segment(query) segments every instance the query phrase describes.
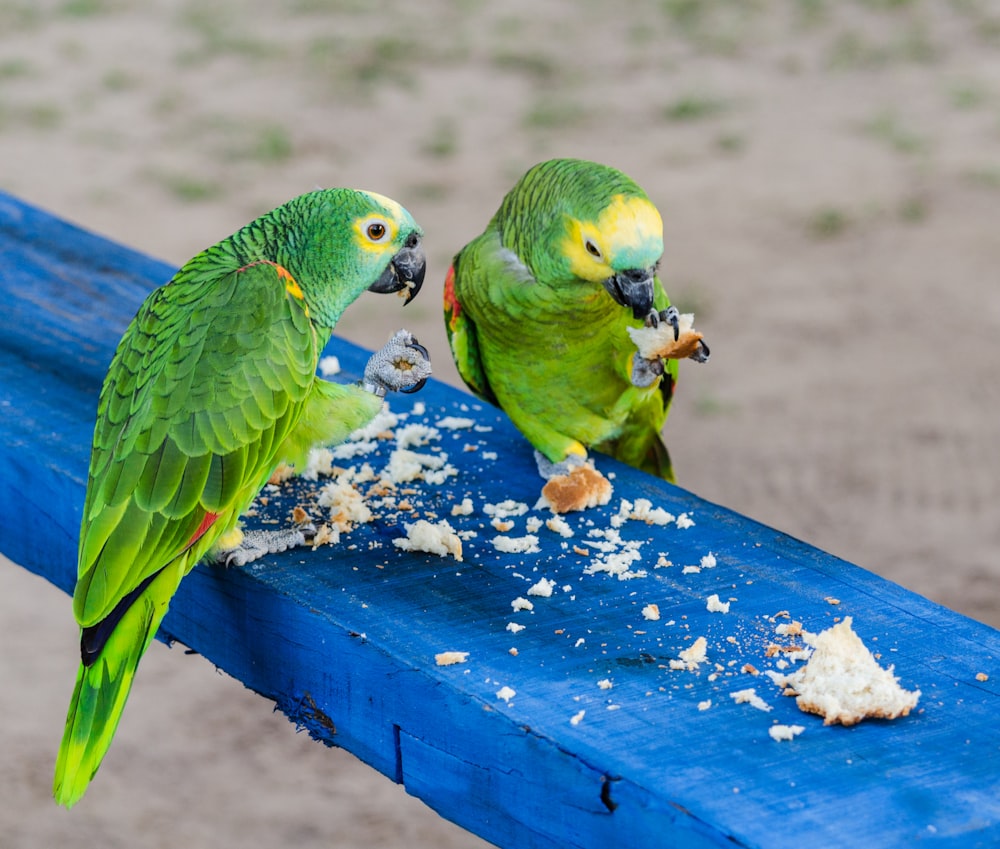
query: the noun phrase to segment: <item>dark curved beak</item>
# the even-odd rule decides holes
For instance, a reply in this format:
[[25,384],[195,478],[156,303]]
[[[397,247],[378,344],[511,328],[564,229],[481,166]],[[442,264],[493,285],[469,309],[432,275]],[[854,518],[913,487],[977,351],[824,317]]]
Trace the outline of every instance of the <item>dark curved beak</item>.
[[624,307],[631,307],[635,319],[644,319],[652,309],[654,293],[654,269],[630,269],[619,272],[603,281],[604,286],[616,303]]
[[420,237],[416,234],[411,234],[403,248],[396,253],[380,277],[369,287],[369,291],[381,294],[387,294],[407,290],[405,303],[409,303],[419,292],[424,280],[426,265],[426,259],[420,244]]

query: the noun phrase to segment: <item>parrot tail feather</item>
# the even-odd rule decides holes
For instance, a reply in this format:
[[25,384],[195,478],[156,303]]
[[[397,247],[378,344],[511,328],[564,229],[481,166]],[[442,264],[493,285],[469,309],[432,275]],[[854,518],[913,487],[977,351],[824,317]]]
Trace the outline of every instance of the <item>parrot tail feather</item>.
[[109,748],[130,691],[137,665],[152,639],[167,609],[167,603],[158,604],[147,594],[136,599],[128,608],[119,614],[117,625],[106,637],[100,652],[89,664],[81,663],[69,708],[63,737],[56,762],[52,794],[59,804],[71,807],[83,796]]
[[84,666],[89,666],[94,663],[113,632],[115,627],[122,619],[134,603],[150,584],[162,571],[162,569],[145,578],[133,591],[124,596],[121,600],[106,617],[94,625],[83,628],[81,635],[81,658]]

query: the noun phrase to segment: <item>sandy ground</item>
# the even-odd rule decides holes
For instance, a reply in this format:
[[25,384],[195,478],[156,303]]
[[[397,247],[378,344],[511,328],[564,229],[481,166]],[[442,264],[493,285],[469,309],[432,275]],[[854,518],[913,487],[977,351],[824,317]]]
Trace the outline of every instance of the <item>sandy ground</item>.
[[[426,229],[430,276],[423,295],[404,311],[362,298],[337,330],[372,348],[403,322],[431,349],[439,378],[456,382],[440,319],[440,284],[451,255],[484,225],[515,178],[531,163],[555,155],[583,156],[616,165],[641,183],[664,213],[667,248],[662,273],[675,302],[694,312],[714,351],[709,365],[686,363],[667,433],[681,484],[984,621],[1000,626],[1000,387],[995,378],[1000,342],[1000,11],[978,0],[759,0],[749,3],[680,0],[571,3],[565,0],[291,3],[182,2],[125,0],[0,0],[0,187],[92,229],[177,264],[274,205],[319,185],[355,185],[402,200]],[[351,757],[310,743],[259,699],[200,660],[158,645],[148,654],[116,742],[93,791],[70,815],[50,804],[47,785],[75,665],[69,601],[42,581],[0,564],[1,697],[0,842],[4,847],[92,846],[471,846],[477,843]]]

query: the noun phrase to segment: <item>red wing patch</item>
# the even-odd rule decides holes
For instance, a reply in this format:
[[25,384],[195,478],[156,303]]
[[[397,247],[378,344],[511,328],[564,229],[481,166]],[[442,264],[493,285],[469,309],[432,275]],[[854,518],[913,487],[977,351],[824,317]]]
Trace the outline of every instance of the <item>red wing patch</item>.
[[194,533],[184,546],[185,551],[197,542],[208,530],[222,514],[207,512],[202,521]]
[[462,310],[461,305],[456,297],[454,281],[455,276],[454,263],[449,267],[444,284],[444,307],[448,321],[448,326],[451,331],[455,330]]

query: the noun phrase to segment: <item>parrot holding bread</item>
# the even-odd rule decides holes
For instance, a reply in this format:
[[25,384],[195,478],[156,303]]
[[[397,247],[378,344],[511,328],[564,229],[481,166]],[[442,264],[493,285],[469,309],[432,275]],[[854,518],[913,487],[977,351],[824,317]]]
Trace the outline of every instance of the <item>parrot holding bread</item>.
[[[512,187],[483,233],[467,244],[454,258],[443,289],[446,332],[459,374],[477,396],[502,408],[534,448],[542,477],[565,474],[586,459],[589,448],[673,482],[671,459],[661,437],[677,376],[677,359],[640,358],[628,328],[659,327],[678,338],[678,318],[656,273],[663,250],[662,220],[655,206],[637,184],[615,168],[583,160],[555,159],[534,166]],[[691,356],[700,362],[708,358],[708,347],[698,341]]]
[[242,532],[238,521],[281,461],[301,468],[312,445],[338,443],[379,413],[386,390],[418,390],[431,371],[426,350],[403,330],[370,359],[361,385],[336,384],[316,377],[318,358],[343,312],[364,290],[415,297],[426,273],[419,226],[399,203],[375,193],[332,188],[307,193],[267,213],[188,261],[169,282],[149,294],[119,342],[100,394],[81,527],[73,610],[81,629],[81,663],[56,764],[53,788],[54,799],[70,808],[83,796],[111,743],[138,664],[154,636],[180,581],[205,556],[235,564],[306,541],[303,528],[273,532],[274,540],[261,540],[267,532]]

